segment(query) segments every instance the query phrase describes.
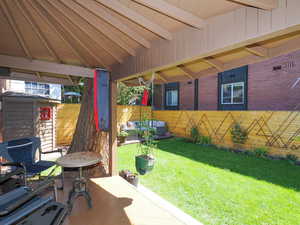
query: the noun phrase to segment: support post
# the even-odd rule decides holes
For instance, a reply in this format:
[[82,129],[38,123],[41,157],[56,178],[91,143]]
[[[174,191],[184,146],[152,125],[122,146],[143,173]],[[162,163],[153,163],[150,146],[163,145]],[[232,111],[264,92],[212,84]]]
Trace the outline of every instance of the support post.
[[110,80],[110,116],[111,120],[110,121],[109,142],[109,176],[113,176],[117,175],[117,107],[116,100],[117,86],[117,82]]

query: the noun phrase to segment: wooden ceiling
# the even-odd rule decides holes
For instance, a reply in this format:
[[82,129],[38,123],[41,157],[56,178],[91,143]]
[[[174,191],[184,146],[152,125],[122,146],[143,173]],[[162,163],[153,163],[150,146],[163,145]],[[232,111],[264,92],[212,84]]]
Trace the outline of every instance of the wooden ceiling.
[[[114,65],[122,63],[126,57],[135,55],[140,48],[151,48],[151,41],[157,39],[163,39],[167,41],[172,39],[172,33],[187,26],[197,29],[202,29],[205,25],[205,19],[234,10],[245,5],[269,9],[276,7],[275,0],[237,0],[154,0],[34,0],[0,0],[0,30],[1,34],[0,47],[0,56],[15,56],[35,60],[87,67],[92,68],[101,67],[109,70]],[[15,67],[15,72],[20,72],[20,68]],[[267,5],[257,4],[266,1]],[[43,76],[43,72],[38,76]],[[209,66],[211,61],[208,61]]]
[[195,79],[203,76],[212,75],[228,70],[242,66],[252,64],[295,51],[300,50],[300,31],[296,31],[291,33],[274,38],[247,46],[207,57],[194,60],[173,66],[157,71],[153,71],[153,73],[142,74],[133,78],[131,77],[118,80],[128,85],[139,85],[138,77],[141,77],[145,80],[149,80],[152,78],[152,74],[155,73],[155,83],[165,83],[190,80]]

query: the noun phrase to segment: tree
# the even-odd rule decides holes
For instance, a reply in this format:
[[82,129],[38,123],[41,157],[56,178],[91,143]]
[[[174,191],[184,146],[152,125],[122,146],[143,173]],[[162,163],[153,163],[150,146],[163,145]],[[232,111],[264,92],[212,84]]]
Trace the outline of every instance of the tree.
[[128,105],[130,104],[136,100],[140,100],[140,98],[142,95],[145,88],[144,86],[126,86],[124,83],[120,82],[118,83],[118,87],[117,104],[120,105]]
[[[106,174],[108,173],[109,155],[109,132],[97,132],[94,122],[94,115],[93,106],[94,102],[93,89],[93,79],[86,78],[84,84],[84,88],[82,101],[79,115],[77,123],[76,128],[70,148],[69,153],[85,151],[98,152],[102,155],[103,159],[103,169],[102,173]],[[91,172],[94,173],[95,171]]]

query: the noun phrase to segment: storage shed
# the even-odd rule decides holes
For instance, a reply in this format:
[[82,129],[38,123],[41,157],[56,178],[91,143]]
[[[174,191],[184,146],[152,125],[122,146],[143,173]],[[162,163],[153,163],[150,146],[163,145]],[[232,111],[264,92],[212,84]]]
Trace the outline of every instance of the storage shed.
[[49,151],[53,150],[56,146],[55,126],[56,120],[56,107],[59,101],[40,96],[28,95],[29,94],[10,92],[6,92],[1,95],[1,124],[0,122],[1,129],[2,141],[8,141],[14,139],[28,137],[32,136],[36,136],[41,138],[41,145],[43,151]]

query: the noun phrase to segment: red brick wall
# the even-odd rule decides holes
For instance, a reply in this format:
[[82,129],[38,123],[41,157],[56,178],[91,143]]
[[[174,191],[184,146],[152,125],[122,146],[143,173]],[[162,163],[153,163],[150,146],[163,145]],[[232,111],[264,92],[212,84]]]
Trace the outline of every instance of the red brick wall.
[[199,78],[199,103],[198,101],[199,106],[199,110],[217,110],[218,106],[218,80],[217,75],[210,75],[212,76],[207,76]]
[[[248,110],[300,110],[300,51],[296,51],[296,52],[266,60],[262,62],[250,65],[249,64],[248,81]],[[217,74],[215,75],[207,76],[199,78],[199,110],[218,110],[218,79]],[[180,82],[180,110],[194,110],[194,81],[191,85],[186,82]],[[273,67],[277,66],[281,66],[281,70],[273,71]],[[292,87],[298,79],[299,77],[299,82],[293,89]]]
[[184,82],[180,82],[179,88],[180,100],[179,99],[180,105],[180,110],[194,110],[194,81],[186,81]]
[[[300,51],[268,60],[263,62],[254,64],[249,66],[248,83],[248,110],[295,110],[296,106],[300,104],[300,81],[293,89],[292,86],[300,76]],[[280,66],[283,68],[277,71],[273,71],[273,66]]]

